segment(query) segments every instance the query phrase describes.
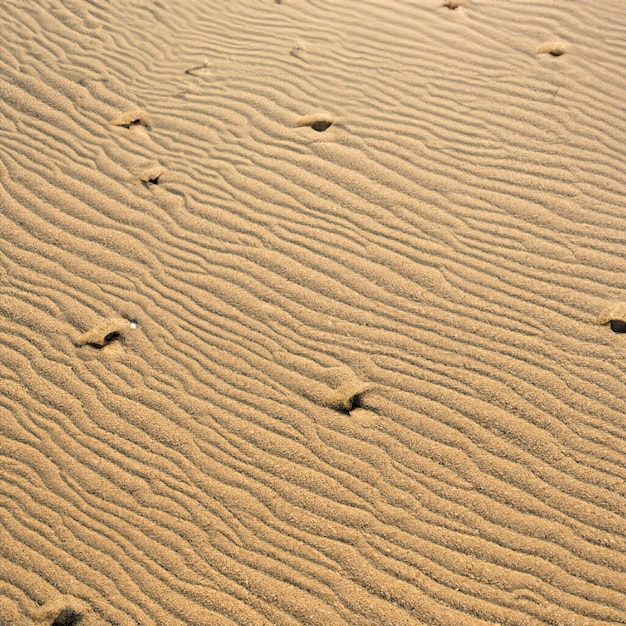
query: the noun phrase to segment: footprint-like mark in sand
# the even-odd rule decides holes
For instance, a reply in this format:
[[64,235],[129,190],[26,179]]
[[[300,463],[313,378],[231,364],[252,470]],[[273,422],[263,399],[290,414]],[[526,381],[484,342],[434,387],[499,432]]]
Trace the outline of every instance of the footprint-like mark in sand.
[[447,8],[451,10],[454,10],[464,5],[464,1],[462,0],[446,0],[440,5],[444,8]]
[[548,54],[554,57],[558,57],[561,56],[567,52],[567,48],[565,44],[557,42],[548,42],[539,46],[536,50],[536,54]]
[[[112,125],[129,129],[136,126],[141,126],[151,131],[152,125],[150,119],[146,113],[139,110],[135,110],[123,114],[108,122]],[[147,187],[152,184],[157,185],[161,180],[167,169],[156,162],[152,162],[133,171],[133,175],[135,176]]]
[[78,626],[83,620],[85,614],[90,612],[87,606],[79,600],[70,596],[65,596],[56,601],[49,602],[38,609],[33,616],[33,623],[38,626]]
[[356,409],[364,409],[368,412],[378,413],[377,409],[371,406],[368,393],[377,394],[381,391],[380,385],[362,380],[357,375],[351,368],[345,365],[340,365],[336,367],[324,367],[314,363],[310,359],[282,351],[277,351],[274,355],[275,362],[283,369],[285,376],[285,382],[292,392],[303,396],[318,405],[350,416]]
[[338,387],[325,393],[321,399],[322,404],[332,409],[349,415],[355,408],[364,408],[364,394],[371,390],[371,385],[362,381],[356,379],[352,379],[344,382]]
[[626,333],[626,302],[615,302],[608,305],[597,317],[596,323],[600,325],[610,325],[612,331],[618,333]]
[[331,126],[334,124],[334,120],[332,116],[327,113],[322,112],[316,113],[302,117],[297,121],[296,126],[299,127],[309,127],[318,132],[324,132]]
[[163,181],[166,172],[166,168],[157,163],[153,163],[135,170],[135,174],[143,184],[147,187],[151,185],[156,185]]
[[301,60],[304,60],[305,54],[305,49],[301,46],[299,45],[295,45],[290,51],[290,55]]
[[71,607],[67,607],[62,609],[52,622],[50,626],[73,626],[77,625],[81,622],[83,618],[82,614]]
[[132,126],[142,126],[151,131],[152,125],[149,116],[144,112],[140,110],[136,110],[134,111],[126,112],[109,121],[110,124],[130,129]]
[[209,67],[208,62],[204,62],[204,63],[194,66],[185,70],[184,72],[185,74],[194,76],[206,71]]
[[74,344],[78,347],[88,346],[98,349],[102,349],[113,344],[119,344],[123,340],[124,336],[128,331],[137,327],[137,321],[134,319],[121,318],[108,318],[101,321],[89,330],[82,334]]

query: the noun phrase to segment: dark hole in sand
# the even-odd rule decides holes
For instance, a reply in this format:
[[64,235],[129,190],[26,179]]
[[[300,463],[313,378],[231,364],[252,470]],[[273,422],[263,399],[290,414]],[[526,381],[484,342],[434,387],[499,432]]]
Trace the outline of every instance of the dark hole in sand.
[[66,607],[58,614],[51,624],[51,626],[74,626],[80,623],[83,617],[82,614],[77,611],[71,607]]
[[319,120],[314,122],[310,125],[313,130],[320,132],[322,132],[328,129],[333,123],[332,121],[324,120]]
[[618,333],[626,333],[626,321],[618,320],[611,320],[610,322],[610,326],[612,331]]

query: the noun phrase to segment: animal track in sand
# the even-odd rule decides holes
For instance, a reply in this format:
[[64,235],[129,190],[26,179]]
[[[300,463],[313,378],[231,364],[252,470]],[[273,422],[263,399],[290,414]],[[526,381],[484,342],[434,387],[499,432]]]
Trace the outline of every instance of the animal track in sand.
[[536,54],[548,54],[554,57],[558,57],[561,56],[567,52],[567,47],[565,44],[557,42],[548,42],[539,46],[536,50]]
[[354,409],[363,407],[363,395],[371,389],[371,385],[362,381],[356,379],[352,379],[344,382],[338,387],[326,393],[322,399],[322,404],[332,409],[343,413],[350,414]]
[[293,57],[303,60],[305,55],[305,50],[302,46],[298,45],[295,45],[290,51],[290,55]]
[[167,170],[158,163],[152,164],[137,170],[136,174],[140,181],[147,187],[151,184],[156,185],[163,181],[163,177]]
[[81,622],[83,618],[82,614],[71,607],[66,607],[56,616],[54,620],[51,624],[51,626],[73,626],[77,625]]
[[603,325],[610,324],[611,330],[617,333],[626,333],[626,302],[613,302],[608,305],[598,316],[596,320],[596,324]]
[[130,129],[132,126],[143,126],[150,131],[152,127],[149,117],[146,113],[140,110],[136,110],[134,111],[126,112],[109,121],[110,124]]
[[196,75],[196,73],[201,72],[207,69],[208,69],[208,62],[204,62],[204,63],[194,66],[190,68],[186,69],[184,73],[190,75]]
[[447,8],[451,10],[454,10],[464,5],[464,4],[463,0],[445,0],[441,6],[445,8]]
[[91,329],[82,334],[76,342],[76,347],[89,346],[101,349],[123,338],[123,334],[129,330],[137,327],[137,322],[133,319],[127,319],[121,318],[109,318],[102,320]]
[[307,126],[318,132],[326,131],[328,128],[334,124],[333,116],[324,112],[320,112],[302,117],[297,121],[296,126],[299,127],[303,127]]
[[71,596],[63,596],[54,601],[45,604],[36,610],[33,616],[33,623],[37,626],[77,626],[82,622],[85,615],[91,613],[88,606],[83,602],[78,599]]

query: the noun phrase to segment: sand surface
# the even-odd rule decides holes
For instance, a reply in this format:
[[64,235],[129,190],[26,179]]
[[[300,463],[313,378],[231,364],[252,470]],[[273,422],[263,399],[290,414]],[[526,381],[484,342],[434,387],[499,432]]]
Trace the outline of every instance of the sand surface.
[[626,623],[626,333],[626,263],[626,2],[616,0],[0,0],[0,625],[386,626],[483,624],[583,626]]

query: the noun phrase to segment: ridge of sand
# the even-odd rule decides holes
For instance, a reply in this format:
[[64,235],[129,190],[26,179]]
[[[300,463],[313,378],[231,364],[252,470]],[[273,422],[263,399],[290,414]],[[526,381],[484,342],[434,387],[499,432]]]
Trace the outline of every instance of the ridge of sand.
[[152,2],[0,2],[0,474],[0,624],[177,624],[210,625],[626,624],[626,342],[606,324],[626,299],[625,124],[626,6],[623,2],[398,1],[259,0]]

